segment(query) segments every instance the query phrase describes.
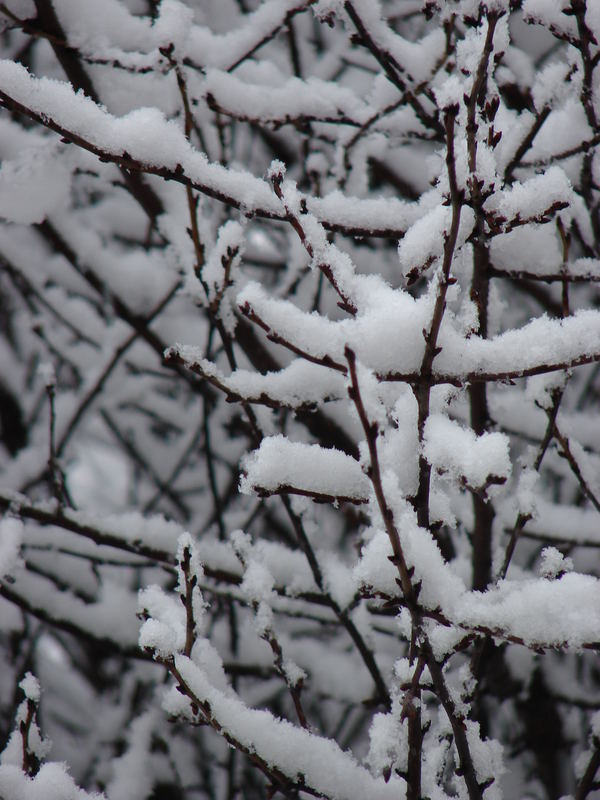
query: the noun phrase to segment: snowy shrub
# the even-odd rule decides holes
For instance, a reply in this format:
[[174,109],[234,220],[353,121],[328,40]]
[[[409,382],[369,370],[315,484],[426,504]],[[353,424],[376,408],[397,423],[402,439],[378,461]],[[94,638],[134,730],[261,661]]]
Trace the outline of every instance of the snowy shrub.
[[595,793],[600,762],[600,422],[600,2],[591,0],[4,0],[0,8],[0,792],[2,800],[308,798],[339,800],[585,798]]

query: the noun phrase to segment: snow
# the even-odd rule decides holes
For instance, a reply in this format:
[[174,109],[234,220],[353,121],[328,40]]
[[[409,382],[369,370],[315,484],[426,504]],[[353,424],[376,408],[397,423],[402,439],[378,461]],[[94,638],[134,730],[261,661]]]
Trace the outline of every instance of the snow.
[[274,583],[274,579],[265,565],[253,560],[246,567],[244,573],[244,579],[241,586],[242,591],[248,600],[253,603],[259,603],[270,599],[273,591]]
[[[97,533],[100,538],[106,537],[106,544],[110,545],[112,538],[115,544],[124,543],[134,548],[140,546],[162,551],[164,560],[171,561],[182,529],[180,525],[171,520],[167,520],[161,515],[145,515],[135,510],[121,514],[111,514],[93,513],[63,509],[61,518],[67,523],[66,527],[72,524],[76,531],[81,528],[84,536],[87,528],[92,539]],[[32,504],[27,497],[16,492],[0,490],[0,497],[13,504],[16,510],[23,507],[52,515],[57,511],[52,502]]]
[[36,704],[39,704],[41,695],[41,690],[39,682],[35,676],[31,672],[27,672],[24,678],[20,681],[19,686],[23,691],[26,698]]
[[508,445],[508,436],[498,432],[488,432],[477,437],[473,431],[465,428],[441,414],[431,414],[426,422],[423,453],[432,466],[443,474],[448,473],[456,480],[465,480],[468,485],[474,488],[484,487],[488,482],[504,481],[510,476],[511,466]]
[[572,18],[562,13],[564,4],[562,1],[557,3],[549,2],[546,0],[526,0],[523,4],[523,16],[526,21],[530,20],[546,26],[563,34],[573,37],[577,35],[576,21]]
[[496,192],[485,204],[486,210],[496,213],[502,218],[509,221],[516,219],[539,219],[555,204],[570,205],[573,192],[569,181],[564,171],[559,166],[552,166],[542,174],[529,179],[524,182],[516,182],[508,189]]
[[[238,295],[237,302],[242,310],[247,306],[282,337],[314,358],[328,357],[345,370],[344,346],[349,345],[355,352],[358,359],[380,375],[409,374],[419,370],[424,350],[423,329],[427,328],[432,300],[427,296],[416,301],[406,292],[389,288],[374,291],[369,305],[354,319],[334,322],[314,313],[306,314],[289,301],[270,297],[258,284],[251,282]],[[517,376],[530,370],[551,371],[581,359],[596,360],[600,357],[600,315],[594,310],[582,310],[561,321],[542,316],[520,327],[487,339],[474,336],[467,337],[453,322],[452,314],[446,313],[438,341],[442,352],[435,358],[433,374],[447,380],[462,379],[469,375],[506,373]],[[394,347],[382,346],[382,342],[394,341]]]
[[106,46],[108,42],[123,49],[144,49],[147,45],[150,28],[149,21],[135,16],[118,0],[105,0],[101,7],[93,0],[57,0],[57,11],[60,20],[68,36],[68,41],[77,47],[81,47],[85,51],[93,51],[96,46]]
[[[463,352],[459,355],[454,348],[446,347],[436,361],[435,366],[440,373],[459,376],[461,371],[473,374],[510,372],[515,375],[548,365],[549,371],[561,362],[570,363],[584,358],[595,359],[600,353],[598,346],[598,334],[600,330],[600,318],[595,311],[580,311],[565,320],[552,320],[546,317],[540,317],[519,328],[506,332],[488,340],[472,337],[466,342]],[[439,342],[444,347],[444,336]]]
[[600,29],[600,12],[596,4],[591,3],[586,7],[585,18],[585,23],[597,40]]
[[282,663],[282,668],[287,682],[289,686],[295,687],[302,683],[306,679],[307,675],[305,671],[296,665],[293,661],[287,659]]
[[230,29],[223,33],[215,33],[206,27],[195,26],[190,32],[189,47],[189,56],[196,59],[201,55],[203,64],[231,71],[235,64],[247,53],[252,52],[257,45],[266,36],[283,25],[287,14],[297,7],[297,0],[267,0],[250,13],[243,16],[244,24],[236,28]]
[[[442,257],[445,238],[449,231],[452,220],[452,208],[444,205],[438,205],[428,212],[410,227],[398,246],[398,252],[401,268],[406,275],[414,269],[426,264],[430,259]],[[471,208],[465,207],[461,213],[460,225],[457,243],[457,247],[462,246],[472,231],[474,223],[474,216]]]
[[398,575],[397,568],[389,561],[392,551],[388,536],[383,530],[376,530],[362,549],[360,559],[354,570],[354,576],[359,585],[369,586],[389,596],[394,596],[398,590],[397,581]]
[[152,32],[155,38],[155,48],[167,48],[172,45],[176,54],[183,54],[187,51],[194,19],[194,10],[178,0],[160,0],[159,13],[152,26]]
[[72,592],[59,590],[50,579],[22,570],[15,576],[15,580],[11,587],[11,591],[29,605],[34,613],[39,613],[60,625],[65,624],[71,625],[87,634],[100,639],[104,639],[122,648],[134,648],[137,640],[138,623],[136,619],[136,593],[109,581],[103,582],[96,598],[91,602],[86,602]]
[[[276,217],[282,217],[277,199],[266,182],[245,171],[230,169],[208,161],[205,155],[193,149],[176,123],[166,119],[157,108],[137,108],[121,118],[115,117],[81,93],[76,94],[68,84],[46,78],[33,78],[23,66],[4,59],[0,64],[0,91],[39,115],[52,120],[63,129],[83,139],[93,147],[118,159],[126,154],[146,165],[149,171],[165,169],[175,173],[180,168],[192,183],[210,194],[233,198],[248,215],[256,211]],[[387,229],[402,230],[410,218],[411,204],[399,201],[343,198],[339,192],[325,197],[312,199],[307,209],[319,219],[327,219],[330,224],[379,231]]]
[[152,757],[152,739],[156,723],[157,711],[153,709],[135,718],[126,734],[127,750],[123,755],[113,760],[112,765],[113,776],[106,787],[106,793],[109,800],[142,800],[151,793],[154,782],[154,777],[150,768],[150,764]]
[[37,775],[30,779],[19,767],[11,765],[0,765],[0,794],[8,800],[103,800],[104,795],[97,793],[89,793],[77,787],[72,778],[68,773],[66,765],[62,763],[48,763],[42,765]]
[[502,800],[503,794],[499,784],[499,779],[506,770],[503,760],[503,749],[498,741],[491,739],[483,740],[481,737],[479,723],[469,720],[465,720],[466,734],[478,781],[483,784],[492,778],[493,782],[484,793],[485,800]]
[[47,389],[56,386],[56,375],[54,365],[50,362],[44,362],[38,366],[38,373],[42,379]]
[[[360,25],[344,0],[260,0],[246,13],[238,0],[161,1],[150,15],[146,0],[52,0],[66,38],[78,52],[103,106],[72,90],[47,40],[35,44],[34,74],[11,60],[0,61],[0,210],[1,305],[8,315],[0,337],[1,385],[16,398],[29,440],[13,455],[4,416],[1,433],[0,628],[35,666],[39,681],[6,651],[0,685],[7,698],[20,688],[26,695],[0,763],[0,797],[10,800],[85,798],[88,786],[104,786],[109,800],[141,800],[171,782],[182,790],[221,794],[229,747],[237,746],[310,793],[338,800],[404,798],[408,750],[407,691],[424,654],[433,656],[462,718],[478,781],[495,780],[482,794],[486,800],[500,797],[504,741],[508,771],[506,796],[530,796],[536,790],[510,740],[516,705],[534,700],[537,674],[560,699],[564,739],[573,742],[573,763],[600,725],[585,706],[597,704],[592,653],[600,647],[600,583],[594,558],[600,545],[598,514],[577,478],[600,495],[600,433],[593,419],[600,354],[600,319],[595,286],[600,260],[581,170],[590,169],[592,196],[598,183],[580,54],[559,38],[578,36],[576,18],[558,2],[493,0],[429,3],[434,21],[425,20],[421,0],[352,0]],[[448,718],[426,666],[420,679],[423,797],[467,797]],[[484,636],[502,645],[514,684],[483,740],[469,700],[480,689],[467,665]],[[453,218],[443,126],[445,108],[455,104],[454,147],[461,203],[460,223],[430,377],[422,372]],[[486,591],[473,591],[473,538],[479,505],[473,494],[490,503],[492,573]],[[45,388],[54,390],[58,455],[75,508],[57,503],[47,482],[48,403]],[[43,714],[28,734],[34,752],[43,759],[53,738],[57,763],[42,764],[37,777],[24,775],[21,722],[44,688]],[[473,280],[478,241],[488,247],[492,266],[486,339],[480,336]],[[467,129],[467,107],[494,9],[501,12],[472,128]],[[125,184],[127,166],[159,199],[162,213],[152,224]],[[393,525],[421,611],[404,606],[389,535]],[[538,465],[541,444],[558,396],[557,428],[568,438],[575,471],[554,436]],[[348,347],[354,352],[360,395],[371,428],[367,440],[350,389]],[[506,579],[494,581],[519,514],[526,517]],[[63,638],[87,640],[107,658],[70,658]],[[472,386],[485,384],[490,420],[480,436]],[[23,52],[27,28],[3,32],[6,59]],[[495,271],[537,277],[524,297]],[[288,688],[301,688],[309,729],[299,726]],[[570,314],[560,319],[561,271],[578,280],[569,285]],[[188,205],[196,214],[203,257],[197,265]],[[588,2],[586,24],[600,36],[599,4]],[[170,726],[156,702],[169,682],[163,710],[192,724]],[[194,125],[188,137],[181,99],[184,78]],[[485,192],[484,219],[472,208],[476,184]],[[9,0],[9,8],[34,15],[31,0]],[[535,20],[541,39],[512,28]],[[174,664],[200,707],[176,684]],[[373,445],[377,448],[380,483],[373,484]],[[469,141],[477,143],[476,169],[471,175]],[[392,705],[383,707],[377,669]],[[289,515],[276,494],[291,494]],[[538,113],[548,117],[530,141]],[[167,295],[168,306],[146,321]],[[591,750],[574,765],[585,769]]]
[[57,124],[85,139],[93,146],[120,157],[124,152],[150,166],[175,170],[178,163],[194,182],[205,183],[214,191],[233,192],[250,211],[257,202],[274,211],[276,206],[267,184],[247,173],[235,173],[215,164],[209,164],[205,156],[193,150],[177,124],[167,120],[157,108],[139,108],[120,118],[114,117],[81,93],[76,95],[68,84],[46,78],[36,79],[29,75],[24,67],[10,61],[0,61],[0,88],[13,99],[27,106],[35,112],[54,120]]
[[547,121],[542,127],[527,157],[527,162],[533,162],[537,159],[550,160],[553,153],[565,151],[592,137],[593,133],[589,127],[584,111],[579,103],[574,102],[573,91],[571,90],[561,106],[553,111],[550,125]]
[[528,515],[535,517],[538,513],[537,499],[535,493],[536,486],[539,480],[539,473],[533,469],[523,469],[519,477],[516,493],[517,506],[519,514]]
[[600,533],[597,522],[597,510],[581,508],[574,506],[564,506],[549,501],[538,495],[535,499],[535,517],[527,524],[527,531],[543,536],[547,540],[558,544],[571,542],[591,545],[600,544]]
[[[405,790],[405,782],[394,776],[387,785],[382,778],[375,778],[364,768],[359,765],[350,753],[344,752],[334,741],[311,733],[274,716],[268,711],[249,708],[236,697],[225,695],[210,684],[203,672],[184,656],[178,655],[175,659],[175,666],[190,689],[200,701],[208,703],[213,717],[222,726],[222,730],[237,740],[246,748],[293,780],[303,776],[306,785],[329,796],[334,800],[353,800],[366,797],[381,800],[402,797]],[[176,715],[181,707],[181,694],[172,691],[164,700],[165,710]]]
[[24,525],[17,517],[5,516],[0,521],[0,578],[9,575],[17,567],[20,557],[20,550],[23,537]]
[[303,80],[292,78],[276,88],[252,84],[226,72],[210,69],[206,73],[203,89],[205,95],[211,94],[217,104],[233,115],[268,123],[274,120],[299,119],[306,117],[321,119],[337,119],[343,116],[347,117],[358,125],[364,124],[371,115],[371,109],[353,92],[347,88],[314,78]]
[[217,241],[207,258],[206,263],[202,269],[202,278],[212,290],[210,300],[224,287],[224,261],[230,259],[235,252],[235,267],[239,264],[243,249],[244,227],[238,222],[230,220],[219,228]]
[[[562,265],[562,255],[558,237],[552,225],[534,225],[515,229],[507,233],[497,235],[492,239],[490,251],[494,266],[498,269],[505,270],[526,270],[530,273],[541,275],[548,274],[558,274]],[[569,265],[569,273],[574,269]]]
[[10,222],[29,224],[42,222],[48,214],[58,209],[66,208],[70,198],[71,184],[71,167],[68,160],[63,157],[60,148],[48,139],[43,145],[33,148],[23,148],[15,158],[3,160],[0,169],[0,217]]
[[273,492],[283,487],[290,487],[303,492],[351,499],[362,503],[369,495],[369,483],[358,462],[340,451],[333,449],[326,449],[320,446],[293,442],[281,435],[264,438],[259,448],[243,460],[242,466],[245,473],[240,482],[240,490],[245,494],[253,491],[266,492]]
[[241,369],[237,369],[227,376],[212,362],[204,358],[200,349],[193,345],[176,344],[168,349],[165,354],[168,359],[171,353],[183,360],[188,367],[210,379],[215,378],[219,385],[229,393],[240,396],[251,401],[259,402],[264,398],[291,408],[297,408],[305,404],[319,403],[325,399],[340,399],[345,397],[345,381],[340,375],[306,361],[298,360],[292,361],[290,365],[276,372],[269,372],[263,375],[257,372]]
[[350,605],[355,599],[358,586],[353,574],[353,570],[339,559],[331,554],[324,553],[320,563],[323,574],[324,584],[329,594],[338,605],[339,607],[343,609]]
[[551,579],[558,577],[562,573],[568,572],[573,570],[573,562],[571,558],[566,557],[558,550],[554,547],[550,546],[544,548],[541,554],[541,561],[539,569],[540,573],[543,577]]
[[24,759],[24,747],[26,743],[27,751],[41,762],[46,758],[52,747],[52,743],[49,738],[43,737],[38,726],[35,713],[39,702],[41,693],[39,681],[28,671],[23,679],[19,684],[19,688],[25,693],[25,700],[20,703],[16,710],[14,728],[4,749],[0,754],[0,790],[2,785],[2,772],[8,770],[13,766],[22,767]]
[[263,563],[270,574],[274,577],[276,586],[291,597],[303,592],[316,591],[316,586],[313,576],[304,554],[300,551],[292,551],[280,543],[261,540],[254,545],[253,558]]
[[178,597],[166,595],[160,586],[155,585],[142,590],[139,595],[138,606],[140,612],[146,613],[150,616],[142,624],[139,635],[139,644],[142,649],[151,649],[158,657],[166,658],[172,653],[181,651],[184,647],[186,634],[185,623],[185,616],[182,605]]
[[372,771],[377,775],[383,775],[384,770],[395,767],[402,770],[406,768],[405,761],[408,747],[407,724],[401,724],[397,714],[387,714],[379,713],[374,716],[370,727],[369,734],[370,745],[367,760]]
[[[381,4],[376,0],[354,0],[353,5],[373,40],[399,64],[399,69],[406,72],[416,85],[420,82],[429,79],[444,46],[442,31],[430,32],[420,40],[413,42],[403,36],[395,34],[391,26],[387,24]],[[324,9],[332,6],[327,3],[320,13],[324,13]]]
[[[408,369],[416,367],[423,349],[422,329],[428,322],[430,305],[428,299],[416,301],[406,292],[365,285],[364,290],[372,289],[368,298],[364,297],[364,311],[352,320],[346,319],[335,322],[315,313],[307,314],[301,311],[291,302],[270,297],[258,284],[251,282],[238,295],[238,305],[243,309],[247,304],[278,334],[315,358],[329,357],[346,368],[344,350],[346,343],[354,350],[359,361],[368,367],[379,372],[392,371],[399,361],[406,359]],[[388,337],[396,343],[394,347],[382,347],[382,341],[388,341]]]
[[[568,572],[555,580],[539,579],[505,580],[483,592],[469,591],[459,578],[443,560],[430,534],[416,526],[408,512],[397,523],[406,560],[409,566],[415,567],[415,580],[421,582],[420,600],[426,608],[440,610],[448,622],[464,630],[488,631],[499,639],[515,637],[529,647],[560,647],[581,648],[584,644],[600,641],[600,581],[592,576]],[[393,552],[386,533],[378,531],[363,549],[360,561],[355,570],[355,577],[361,583],[393,597],[397,591],[397,570],[387,559]]]
[[540,112],[547,106],[557,107],[569,96],[570,88],[567,79],[569,68],[567,64],[559,62],[551,62],[542,69],[536,72],[535,79],[532,89],[532,95],[536,111]]
[[515,582],[503,581],[497,587],[482,594],[468,593],[456,603],[454,619],[462,625],[471,626],[482,626],[502,636],[510,635],[521,638],[525,644],[534,647],[569,647],[573,649],[581,648],[584,643],[594,643],[600,641],[600,582],[593,576],[571,573],[567,573],[557,580],[533,579]]

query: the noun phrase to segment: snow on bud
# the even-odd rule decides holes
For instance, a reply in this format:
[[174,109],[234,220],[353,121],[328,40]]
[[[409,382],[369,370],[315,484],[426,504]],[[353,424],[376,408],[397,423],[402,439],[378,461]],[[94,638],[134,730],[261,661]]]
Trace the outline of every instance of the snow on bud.
[[549,579],[554,579],[562,577],[562,575],[573,570],[574,567],[572,559],[563,555],[558,549],[552,546],[548,546],[543,549],[541,555],[541,562],[539,568],[539,572],[542,577]]
[[521,182],[516,181],[509,187],[492,195],[485,203],[486,212],[496,214],[498,221],[529,220],[537,220],[542,221],[554,211],[564,209],[561,214],[563,221],[568,221],[570,215],[569,208],[574,196],[570,181],[563,169],[557,166],[552,166],[543,173]]
[[471,670],[469,663],[462,665],[458,671],[457,677],[459,684],[458,696],[456,705],[458,710],[466,716],[469,712],[469,708],[468,704],[474,695],[477,689],[477,681]]
[[56,385],[56,375],[54,365],[50,362],[44,362],[39,364],[37,371],[43,381],[46,388],[54,388]]
[[282,670],[288,685],[292,687],[296,687],[307,679],[307,673],[290,659],[284,659],[282,666]]
[[41,689],[39,681],[29,670],[21,681],[20,680],[19,686],[23,691],[25,695],[25,698],[31,701],[37,705],[40,701],[41,695]]
[[162,0],[159,7],[159,15],[152,28],[155,38],[157,48],[171,48],[184,51],[194,20],[193,10],[177,0]]
[[378,713],[373,718],[369,732],[370,747],[367,757],[367,762],[374,775],[380,775],[389,776],[394,768],[402,771],[406,770],[408,747],[408,727],[400,722],[398,714],[390,713]]
[[487,785],[484,796],[485,800],[501,800],[502,792],[499,783],[499,778],[506,770],[503,761],[503,747],[497,740],[491,739],[482,740],[479,723],[466,719],[464,723],[466,727],[466,734],[477,777],[479,783]]
[[182,565],[185,563],[189,564],[189,573],[200,578],[203,574],[203,570],[202,565],[198,557],[195,543],[190,534],[186,532],[179,536],[178,540],[176,557],[179,565],[178,574],[179,577],[178,590],[181,591],[184,584],[182,582],[183,574]]
[[[39,681],[31,672],[27,672],[19,684],[19,688],[23,691],[25,698],[18,707],[16,712],[14,729],[5,748],[0,755],[0,766],[14,765],[20,769],[24,769],[25,762],[31,760],[27,771],[30,777],[37,773],[40,763],[48,754],[52,746],[51,739],[42,736],[36,720],[36,712],[41,696],[41,691]],[[0,786],[0,795],[3,795]]]
[[275,579],[260,556],[260,552],[255,555],[255,550],[250,536],[241,530],[236,530],[229,535],[234,551],[244,567],[244,576],[240,588],[245,599],[255,610],[255,627],[259,636],[263,636],[271,629],[273,621],[273,612],[270,606],[270,602],[274,595]]
[[344,0],[319,0],[311,7],[316,18],[321,22],[325,22],[333,27],[333,20],[335,16],[343,11],[344,4]]
[[266,566],[262,563],[256,560],[250,560],[246,568],[241,586],[241,590],[244,596],[250,603],[257,604],[263,601],[268,601],[272,596],[274,585],[274,578]]
[[267,636],[273,625],[273,611],[271,607],[267,602],[261,601],[256,608],[255,618],[254,622],[256,631],[259,637],[263,637]]
[[[483,25],[473,29],[469,29],[463,38],[457,42],[456,51],[456,60],[457,66],[462,73],[474,76],[478,67],[487,34],[487,25]],[[472,86],[468,85],[464,88],[470,92]]]
[[139,614],[144,620],[139,633],[139,644],[141,648],[152,651],[155,657],[162,659],[170,658],[182,651],[186,645],[186,602],[191,591],[192,607],[195,627],[203,616],[206,606],[197,584],[198,578],[204,574],[197,555],[195,543],[187,531],[179,537],[177,550],[178,572],[178,584],[174,593],[168,593],[155,584],[139,592],[138,599]]
[[434,88],[434,94],[438,108],[445,110],[458,106],[462,103],[465,90],[465,82],[455,75],[451,75],[443,82],[441,86]]
[[524,469],[520,475],[516,493],[518,512],[520,514],[526,515],[533,519],[537,512],[537,507],[535,489],[539,481],[539,471],[532,469]]
[[573,84],[568,78],[571,68],[568,63],[552,62],[536,73],[536,79],[532,89],[532,96],[535,108],[538,113],[548,106],[557,107],[573,94]]
[[283,434],[264,438],[259,448],[242,459],[243,474],[240,481],[240,491],[244,494],[259,493],[271,493],[282,487],[290,487],[307,492],[324,494],[334,497],[350,497],[361,500],[368,496],[369,484],[357,461],[339,450],[296,442],[290,442]]
[[329,163],[325,155],[320,152],[316,152],[309,155],[306,161],[306,169],[308,174],[315,174],[319,176],[326,176],[329,170]]
[[357,589],[357,584],[353,574],[353,571],[340,560],[339,556],[331,554],[324,554],[320,561],[321,566],[326,587],[331,596],[341,608],[345,608],[351,604],[355,597]]
[[252,541],[251,536],[240,529],[236,529],[229,534],[229,538],[234,551],[239,560],[244,564],[249,559],[252,547]]
[[194,619],[197,626],[205,611],[207,605],[197,584],[204,574],[202,565],[198,557],[196,545],[189,533],[185,532],[178,539],[177,557],[178,565],[178,584],[176,589],[183,603],[191,590]]
[[211,310],[222,318],[228,331],[232,333],[235,329],[235,317],[232,307],[232,302],[228,295],[227,290],[235,284],[235,274],[240,263],[244,250],[244,227],[240,222],[229,220],[219,228],[216,244],[209,253],[202,271],[202,281],[207,286],[209,294],[208,298]]
[[534,376],[527,379],[525,395],[526,399],[548,412],[552,407],[554,401],[554,397],[565,387],[567,378],[566,372],[561,371],[556,371]]
[[[410,227],[398,246],[398,253],[401,269],[411,283],[429,266],[443,255],[444,242],[452,223],[452,209],[448,206],[443,204],[439,197],[439,203],[428,211]],[[470,235],[473,229],[475,220],[472,209],[464,206],[461,216],[457,244],[457,248],[462,246]],[[440,184],[440,189],[445,189],[444,180]]]
[[154,585],[140,591],[138,598],[138,603],[141,615],[146,618],[141,627],[139,635],[139,646],[145,650],[151,650],[157,658],[170,658],[184,648],[186,632],[185,623],[185,611],[183,606],[176,595],[170,595],[164,592],[160,587]]
[[478,437],[472,430],[463,427],[456,422],[441,414],[432,414],[426,422],[423,453],[431,465],[439,472],[460,480],[465,480],[468,485],[474,488],[482,488],[491,483],[504,483],[509,476],[511,469],[507,436],[498,432],[485,433]]
[[562,36],[571,40],[577,36],[577,23],[574,17],[563,13],[563,8],[568,4],[567,0],[560,2],[550,2],[547,0],[524,0],[522,8],[524,22],[541,24],[551,30],[555,36]]
[[271,163],[267,171],[266,176],[267,180],[273,183],[280,183],[284,180],[286,173],[286,166],[282,161],[275,159]]
[[[395,681],[400,685],[407,685],[411,683],[414,671],[414,665],[412,665],[408,658],[403,657],[398,659],[394,662],[393,671]],[[422,684],[421,679],[419,684]]]
[[397,592],[397,586],[396,579],[398,575],[396,568],[388,558],[393,555],[389,538],[383,530],[377,530],[367,544],[363,547],[360,559],[354,569],[354,577],[358,584],[392,596]]

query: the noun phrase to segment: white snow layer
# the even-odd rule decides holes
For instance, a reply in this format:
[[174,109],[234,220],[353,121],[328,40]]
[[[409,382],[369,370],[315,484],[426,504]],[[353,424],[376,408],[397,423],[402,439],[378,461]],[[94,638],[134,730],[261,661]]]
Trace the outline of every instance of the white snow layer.
[[89,793],[77,787],[67,770],[66,765],[62,763],[47,763],[42,765],[37,775],[31,779],[19,767],[12,765],[0,765],[0,796],[9,800],[101,800],[105,796],[97,793]]
[[[176,655],[175,665],[184,680],[198,699],[209,704],[213,716],[226,732],[262,759],[271,767],[275,767],[294,781],[303,775],[306,785],[336,800],[397,800],[405,795],[405,781],[395,776],[386,784],[382,778],[376,778],[358,764],[352,754],[341,750],[335,741],[318,736],[274,716],[268,711],[249,708],[235,696],[227,695],[212,686],[204,672],[189,659],[181,655]],[[171,691],[165,699],[165,707],[168,712],[176,714],[182,712],[182,701],[188,704],[177,691]]]
[[510,474],[511,466],[508,448],[508,436],[498,432],[485,433],[478,438],[471,429],[465,428],[441,414],[432,414],[426,422],[424,438],[424,455],[433,467],[443,473],[449,473],[452,477],[465,480],[468,485],[474,488],[483,487],[489,480],[505,481]]
[[[470,591],[448,563],[444,562],[430,534],[417,526],[408,512],[398,523],[403,549],[408,565],[415,567],[415,580],[421,581],[420,600],[426,608],[440,610],[448,622],[464,629],[485,631],[504,639],[512,637],[531,647],[567,647],[576,648],[600,642],[600,580],[592,576],[567,572],[557,579],[535,578],[524,580],[504,580],[484,592]],[[386,558],[393,553],[386,533],[378,531],[364,548],[361,559],[355,570],[356,580],[389,594],[397,593],[397,570]]]
[[[415,300],[406,292],[389,288],[375,290],[371,301],[355,318],[332,321],[319,315],[304,313],[289,301],[270,297],[258,283],[250,283],[238,294],[238,303],[242,309],[249,307],[273,330],[311,357],[321,359],[328,356],[345,369],[344,347],[350,345],[361,362],[382,376],[410,374],[419,371],[425,347],[422,331],[428,329],[431,316],[431,300],[428,296]],[[488,339],[465,335],[449,310],[445,313],[438,341],[441,351],[434,361],[433,374],[449,380],[487,374],[517,375],[533,370],[544,371],[544,367],[559,368],[562,363],[569,364],[581,359],[600,359],[600,314],[594,310],[582,310],[565,319],[551,319],[545,316],[535,319],[521,327]]]
[[[216,163],[210,163],[205,155],[192,147],[176,122],[167,120],[157,108],[138,108],[122,117],[116,117],[81,93],[75,93],[70,84],[47,78],[34,78],[22,66],[12,61],[0,60],[0,92],[80,139],[114,158],[132,158],[155,170],[163,169],[176,174],[181,172],[204,191],[223,197],[232,197],[248,214],[257,209],[274,216],[282,216],[281,205],[268,183],[243,170],[228,169]],[[361,200],[335,192],[325,197],[311,200],[308,210],[319,219],[327,219],[331,224],[373,230],[403,230],[419,216],[416,204],[389,199]]]
[[268,491],[275,491],[281,487],[292,487],[306,492],[337,497],[347,497],[362,501],[369,497],[369,482],[357,461],[344,453],[335,449],[327,449],[320,446],[292,442],[282,435],[264,438],[259,448],[244,459],[243,466],[246,473],[241,479],[240,488],[242,492],[249,493],[256,489]]

